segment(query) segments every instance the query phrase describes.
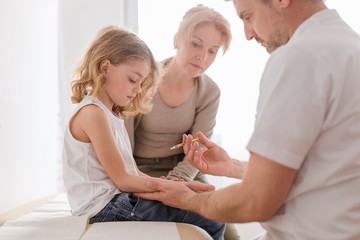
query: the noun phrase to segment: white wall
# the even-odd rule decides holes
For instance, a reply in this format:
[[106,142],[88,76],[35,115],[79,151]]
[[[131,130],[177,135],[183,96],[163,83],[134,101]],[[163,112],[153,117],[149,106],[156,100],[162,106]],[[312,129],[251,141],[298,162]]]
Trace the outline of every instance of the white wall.
[[[61,151],[64,127],[72,108],[70,101],[70,84],[72,73],[83,52],[98,30],[103,27],[112,24],[126,26],[135,31],[137,24],[136,0],[30,0],[19,0],[15,1],[1,1],[0,6],[0,50],[1,54],[0,63],[1,73],[0,88],[1,92],[0,101],[0,214],[31,200],[58,192],[63,190],[61,171]],[[134,14],[125,14],[131,10]]]
[[[60,109],[59,116],[59,127],[60,134],[58,140],[60,146],[62,146],[63,140],[63,132],[74,106],[70,100],[71,92],[70,83],[73,79],[73,73],[81,59],[88,46],[100,29],[106,26],[111,25],[125,26],[126,28],[135,32],[137,31],[137,0],[106,0],[106,2],[102,0],[59,0],[59,26],[58,30],[59,36],[59,76],[60,80],[59,89],[59,105]],[[62,184],[62,175],[60,170],[59,175],[58,183]],[[61,170],[61,156],[59,153],[58,160],[59,167]],[[63,186],[61,184],[58,191],[64,191]]]
[[[216,126],[214,130],[215,140],[219,142],[233,157],[247,161],[249,155],[246,146],[247,142],[252,132],[255,118],[255,113],[258,94],[258,87],[263,68],[268,57],[267,52],[254,41],[249,42],[245,38],[242,23],[237,15],[232,1],[216,0],[186,0],[178,1],[156,0],[138,0],[139,16],[139,34],[149,45],[158,60],[161,60],[174,54],[173,43],[173,37],[183,16],[187,10],[201,3],[209,7],[213,8],[227,18],[231,25],[233,39],[229,50],[223,56],[221,51],[212,66],[207,70],[207,74],[218,84],[221,90],[221,97]],[[209,176],[209,179],[219,187],[223,187],[237,180],[226,178]],[[159,11],[155,17],[152,13],[160,8],[167,11]]]
[[57,128],[56,124],[57,102],[57,0],[18,0],[16,1],[0,1],[0,51],[1,55],[0,62],[1,75],[0,84],[0,191],[0,213],[39,196],[53,193],[56,180],[56,161],[57,149],[56,142]]
[[[236,14],[232,1],[216,0],[183,0],[179,1],[157,0],[138,0],[139,14],[139,34],[149,45],[158,60],[171,56],[174,52],[173,47],[173,37],[184,14],[188,9],[200,3],[215,9],[227,18],[231,24],[233,39],[229,51],[223,56],[219,53],[216,60],[206,73],[219,84],[221,91],[221,98],[216,127],[214,133],[217,134],[217,140],[221,136],[220,140],[222,145],[233,157],[244,160],[248,159],[249,154],[246,148],[247,143],[252,133],[255,119],[259,83],[263,69],[268,58],[268,54],[265,49],[254,41],[247,41],[244,35],[242,22]],[[346,0],[342,1],[334,0],[326,0],[327,7],[337,9],[339,13],[356,31],[360,33],[360,16],[356,7],[354,7],[354,1]],[[220,187],[225,186],[236,181],[228,178],[210,177]],[[167,9],[161,11],[158,9]]]
[[[59,63],[60,89],[61,93],[60,97],[61,113],[64,119],[68,119],[68,115],[71,113],[72,107],[70,100],[70,83],[74,69],[75,69],[88,45],[100,29],[108,25],[128,26],[129,29],[136,31],[137,19],[137,12],[132,9],[136,7],[137,1],[132,0],[106,0],[106,2],[99,0],[59,0],[59,25],[58,29],[59,35]],[[130,16],[124,12],[131,11],[135,13]]]
[[[268,58],[268,54],[265,49],[254,41],[247,41],[244,35],[242,22],[236,14],[232,1],[216,0],[185,0],[179,1],[157,0],[138,0],[139,14],[139,35],[146,41],[153,51],[157,59],[161,60],[174,54],[173,43],[173,37],[184,14],[188,9],[200,3],[215,9],[227,18],[231,24],[233,39],[229,50],[224,56],[218,54],[217,59],[207,72],[219,85],[222,91],[220,106],[215,133],[221,135],[221,141],[223,146],[235,157],[242,159],[246,159],[248,154],[245,148],[253,129],[258,92],[259,83],[263,69]],[[327,0],[326,3],[329,8],[336,8],[345,21],[346,21],[358,32],[360,32],[360,17],[357,10],[354,6],[354,2],[349,0],[345,1]],[[156,15],[152,14],[159,9],[166,9],[166,11],[158,11]]]
[[[173,36],[185,11],[199,3],[206,5],[213,8],[223,14],[231,22],[233,37],[233,41],[229,51],[223,56],[219,55],[214,63],[207,72],[219,85],[222,92],[220,105],[215,133],[221,136],[221,144],[234,157],[245,160],[249,155],[246,149],[247,142],[251,135],[254,123],[259,83],[263,68],[268,57],[267,52],[254,41],[249,42],[245,38],[243,31],[243,24],[236,14],[232,1],[226,2],[222,0],[183,0],[179,1],[159,0],[138,0],[139,12],[139,35],[149,44],[155,55],[160,60],[170,56],[174,53],[172,42]],[[343,18],[347,22],[360,34],[360,17],[358,13],[358,9],[354,6],[354,1],[346,0],[342,1],[336,0],[327,0],[326,2],[329,8],[336,8]],[[258,223],[252,223],[236,224],[237,228],[242,240],[247,240],[251,239],[264,231]],[[209,176],[209,180],[219,188],[224,187],[232,183],[236,182],[236,180],[222,177]],[[167,9],[161,11],[157,11],[158,9]],[[156,10],[157,14],[153,14]]]
[[[125,1],[121,0],[106,0],[106,4],[101,0],[75,0],[59,0],[59,26],[58,30],[59,34],[60,73],[62,92],[62,97],[60,103],[64,103],[62,114],[69,114],[69,108],[71,108],[70,97],[70,83],[73,72],[76,66],[80,60],[89,43],[94,37],[98,30],[108,25],[125,25],[125,14],[122,13],[125,8]],[[66,120],[69,116],[65,116]]]

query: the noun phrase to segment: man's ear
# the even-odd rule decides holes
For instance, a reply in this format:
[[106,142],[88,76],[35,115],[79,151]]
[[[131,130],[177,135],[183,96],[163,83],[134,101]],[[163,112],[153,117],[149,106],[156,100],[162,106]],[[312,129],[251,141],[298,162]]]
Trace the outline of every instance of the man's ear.
[[100,69],[105,75],[107,72],[110,64],[111,64],[109,60],[105,59],[107,60],[103,60],[100,65]]

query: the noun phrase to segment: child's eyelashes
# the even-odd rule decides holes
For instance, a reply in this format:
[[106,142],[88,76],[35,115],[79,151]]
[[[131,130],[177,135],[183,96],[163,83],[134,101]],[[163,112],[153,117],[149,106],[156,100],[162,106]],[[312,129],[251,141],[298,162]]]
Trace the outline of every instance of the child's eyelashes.
[[137,82],[137,81],[130,78],[129,77],[129,82],[133,83],[134,84],[138,83]]

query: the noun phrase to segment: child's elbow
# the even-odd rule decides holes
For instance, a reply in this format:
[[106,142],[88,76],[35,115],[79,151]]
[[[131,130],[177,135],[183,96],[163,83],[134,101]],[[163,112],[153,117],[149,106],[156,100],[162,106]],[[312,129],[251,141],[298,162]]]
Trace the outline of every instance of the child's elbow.
[[125,174],[121,174],[121,178],[116,179],[114,182],[114,183],[118,189],[122,192],[134,192],[133,185],[132,187],[132,182],[134,182],[131,175],[127,173],[123,173]]

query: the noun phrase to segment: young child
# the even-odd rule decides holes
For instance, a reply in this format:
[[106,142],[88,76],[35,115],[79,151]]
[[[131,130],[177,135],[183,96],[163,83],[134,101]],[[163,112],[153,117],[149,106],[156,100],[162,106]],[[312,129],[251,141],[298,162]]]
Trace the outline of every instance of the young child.
[[[160,178],[153,178],[139,171],[133,158],[129,138],[122,119],[138,113],[148,113],[152,106],[151,101],[161,78],[160,74],[161,70],[148,47],[138,36],[126,30],[111,25],[101,30],[85,55],[82,62],[77,70],[77,79],[72,82],[72,102],[78,104],[68,125],[65,132],[63,155],[63,176],[68,198],[73,215],[89,215],[89,223],[112,221],[166,221],[190,223],[205,229],[215,239],[223,239],[224,224],[206,219],[194,213],[167,206],[157,201],[151,201],[138,198],[131,193],[153,191],[144,184],[151,178],[155,181],[171,181]],[[208,191],[213,190],[213,186],[201,183],[177,181],[178,184],[184,184],[196,191]]]

